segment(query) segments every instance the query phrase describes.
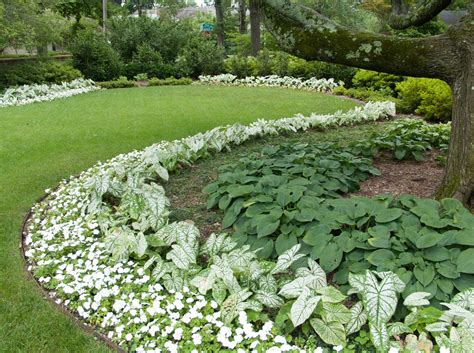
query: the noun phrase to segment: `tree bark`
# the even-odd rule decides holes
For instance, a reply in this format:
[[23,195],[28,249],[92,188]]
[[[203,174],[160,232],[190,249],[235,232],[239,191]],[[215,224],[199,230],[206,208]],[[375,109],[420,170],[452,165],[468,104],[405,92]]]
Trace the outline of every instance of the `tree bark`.
[[256,57],[261,48],[261,41],[260,18],[260,8],[258,0],[250,0],[249,3],[250,19],[251,33],[251,37],[252,55]]
[[390,27],[397,29],[405,29],[411,26],[419,26],[429,21],[435,17],[450,4],[453,0],[428,0],[417,8],[416,11],[407,11],[406,4],[403,0],[392,0],[392,8],[393,10],[389,20]]
[[471,200],[474,189],[474,141],[473,92],[474,82],[473,45],[474,37],[473,12],[461,24],[451,27],[446,34],[424,38],[402,38],[367,32],[357,32],[336,24],[313,10],[303,7],[297,7],[284,0],[260,0],[267,27],[286,51],[308,60],[316,60],[379,71],[400,75],[443,79],[451,85],[454,99],[451,140],[444,180],[437,193],[438,197],[454,196],[467,204]]
[[223,47],[224,47],[225,42],[224,25],[224,20],[223,7],[222,0],[215,0],[214,5],[215,3],[216,19],[216,28],[217,40],[217,44]]
[[246,0],[239,0],[239,32],[240,34],[244,34],[247,32],[246,13],[247,11]]
[[445,173],[441,187],[438,190],[436,195],[438,198],[449,197],[454,197],[461,200],[465,205],[474,210],[474,51],[474,46],[472,32],[467,31],[458,33],[458,46],[457,48],[462,59],[462,70],[461,74],[451,85],[453,96],[453,106],[451,136]]

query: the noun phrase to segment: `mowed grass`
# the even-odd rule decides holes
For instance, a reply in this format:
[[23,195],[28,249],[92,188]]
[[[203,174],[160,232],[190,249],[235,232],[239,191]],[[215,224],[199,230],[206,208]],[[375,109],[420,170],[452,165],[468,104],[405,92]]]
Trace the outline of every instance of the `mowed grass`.
[[194,134],[216,126],[237,123],[249,123],[261,118],[270,119],[292,116],[297,113],[308,114],[312,112],[324,114],[352,108],[356,105],[351,101],[327,95],[286,89],[264,88],[181,86],[183,87],[156,87],[141,89],[122,89],[96,92],[56,101],[25,106],[0,109],[0,352],[108,352],[108,348],[81,330],[76,324],[43,298],[36,285],[27,279],[19,249],[21,224],[24,216],[28,210],[47,188],[55,187],[60,180],[79,173],[99,160],[105,160],[121,153],[144,147],[161,140],[170,140]]

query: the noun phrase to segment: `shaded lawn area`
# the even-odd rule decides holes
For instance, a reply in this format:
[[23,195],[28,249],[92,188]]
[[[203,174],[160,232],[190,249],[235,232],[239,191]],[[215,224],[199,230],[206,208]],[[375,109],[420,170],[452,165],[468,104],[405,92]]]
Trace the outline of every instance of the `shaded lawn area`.
[[57,101],[0,109],[0,352],[108,352],[108,348],[83,332],[74,322],[58,311],[42,297],[35,284],[27,280],[19,248],[21,223],[26,212],[47,188],[55,187],[60,180],[79,173],[99,160],[105,160],[121,153],[141,148],[164,139],[170,140],[194,134],[216,126],[237,123],[247,123],[261,118],[270,119],[292,116],[297,113],[308,114],[312,112],[325,114],[354,107],[355,102],[322,94],[286,89],[268,88],[186,86],[176,87],[152,87],[144,89],[133,88],[95,92]]

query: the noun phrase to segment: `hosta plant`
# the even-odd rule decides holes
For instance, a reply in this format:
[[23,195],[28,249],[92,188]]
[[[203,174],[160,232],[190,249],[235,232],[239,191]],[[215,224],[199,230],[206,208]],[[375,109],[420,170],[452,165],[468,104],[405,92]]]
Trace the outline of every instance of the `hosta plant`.
[[238,163],[221,167],[218,179],[203,190],[209,194],[207,208],[217,207],[225,212],[222,223],[223,228],[233,227],[235,240],[241,244],[245,243],[251,245],[253,249],[261,248],[260,256],[264,258],[275,257],[301,241],[303,234],[313,226],[318,206],[324,199],[340,197],[344,193],[355,191],[359,188],[359,183],[378,172],[371,164],[370,159],[358,157],[349,150],[330,144],[293,144],[289,143],[278,146],[266,146],[260,153],[243,158]]

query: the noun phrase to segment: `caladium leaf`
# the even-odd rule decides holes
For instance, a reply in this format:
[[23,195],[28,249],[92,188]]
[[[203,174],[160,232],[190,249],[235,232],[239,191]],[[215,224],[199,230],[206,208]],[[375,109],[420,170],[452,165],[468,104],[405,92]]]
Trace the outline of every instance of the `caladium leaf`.
[[226,298],[227,294],[227,289],[224,283],[220,280],[216,280],[213,285],[212,288],[212,296],[215,301],[220,305],[223,303]]
[[284,285],[278,293],[286,298],[295,298],[300,296],[305,288],[309,288],[313,289],[318,286],[318,279],[314,276],[309,276],[305,277],[300,277]]
[[[353,287],[363,285],[360,292],[362,296],[364,306],[366,310],[369,320],[374,326],[379,327],[390,319],[394,313],[398,302],[397,293],[403,291],[405,286],[395,273],[387,272],[376,272],[366,271],[364,279],[359,276],[350,276],[349,281]],[[376,275],[381,279],[379,283]]]
[[146,239],[143,233],[139,233],[137,236],[137,248],[136,252],[138,257],[142,257],[145,253],[148,247],[148,244]]
[[213,286],[216,279],[214,272],[210,269],[206,269],[202,271],[190,281],[190,284],[198,289],[201,294],[206,294],[208,290],[210,290]]
[[308,259],[308,268],[302,267],[297,269],[296,271],[296,275],[297,277],[301,277],[314,276],[314,278],[317,283],[316,289],[317,288],[322,288],[327,286],[327,279],[326,274],[319,264],[315,261],[311,259]]
[[352,306],[350,310],[351,312],[351,317],[349,321],[346,326],[346,330],[348,336],[349,335],[353,333],[358,332],[367,321],[367,316],[365,312],[363,307],[362,302],[358,302],[353,306]]
[[405,333],[412,333],[413,331],[407,324],[400,322],[394,322],[396,323],[389,324],[388,327],[388,332],[389,336],[398,336]]
[[452,304],[455,304],[465,309],[472,311],[474,311],[474,288],[470,288],[470,289],[465,290],[455,295],[451,301]]
[[116,261],[123,261],[128,260],[131,253],[137,252],[138,244],[137,239],[135,235],[129,228],[124,227],[122,228],[118,228],[107,234],[105,238],[105,250],[112,254],[112,258]]
[[351,318],[351,311],[342,304],[338,303],[327,303],[323,302],[322,311],[321,315],[324,321],[328,322],[335,321],[345,324],[349,322]]
[[304,287],[301,294],[293,304],[290,311],[290,318],[295,328],[307,320],[311,316],[320,300],[320,296],[313,296],[308,288]]
[[268,276],[264,276],[260,277],[259,282],[259,288],[264,291],[271,293],[276,293],[278,286],[276,281],[272,275],[266,275]]
[[190,265],[196,263],[196,253],[194,249],[191,245],[187,244],[177,245],[177,244],[172,245],[172,250],[167,253],[166,258],[171,261],[180,269],[185,270],[189,269]]
[[255,299],[256,299],[264,305],[270,308],[277,308],[281,307],[284,303],[283,299],[281,298],[276,294],[271,292],[267,292],[262,290],[259,290],[255,292]]
[[218,255],[219,253],[226,252],[231,252],[236,246],[238,244],[231,240],[231,238],[225,234],[218,234],[212,233],[208,238],[202,248],[204,253],[210,256]]
[[297,254],[301,247],[301,246],[302,245],[298,244],[293,246],[293,247],[286,251],[278,257],[277,263],[273,270],[272,269],[271,274],[277,274],[286,271],[295,261],[304,256],[303,254]]
[[412,307],[429,305],[431,303],[426,298],[431,296],[431,294],[426,292],[414,292],[407,296],[403,302],[404,306],[414,306]]
[[[316,289],[316,293],[320,294],[323,302],[332,303],[339,303],[345,299],[347,297],[335,288],[331,286],[330,286],[325,287]],[[331,321],[333,320],[328,320]]]
[[384,352],[388,351],[389,338],[390,338],[387,328],[387,327],[384,323],[380,325],[376,326],[369,323],[369,329],[371,337],[372,342],[377,350],[377,351]]
[[310,322],[311,325],[319,337],[326,343],[332,345],[338,345],[345,346],[346,342],[346,335],[344,327],[342,323],[334,321],[326,322],[320,319],[311,319]]

